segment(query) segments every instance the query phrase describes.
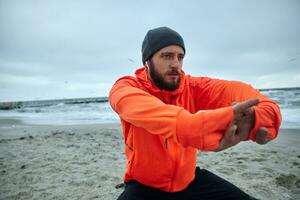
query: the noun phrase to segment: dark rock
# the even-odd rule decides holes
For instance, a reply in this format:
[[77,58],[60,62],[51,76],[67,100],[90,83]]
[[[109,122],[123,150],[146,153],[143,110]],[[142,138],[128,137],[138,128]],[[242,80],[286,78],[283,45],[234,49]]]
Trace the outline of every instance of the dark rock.
[[121,183],[119,184],[118,184],[114,187],[117,189],[124,188],[125,187],[125,183]]

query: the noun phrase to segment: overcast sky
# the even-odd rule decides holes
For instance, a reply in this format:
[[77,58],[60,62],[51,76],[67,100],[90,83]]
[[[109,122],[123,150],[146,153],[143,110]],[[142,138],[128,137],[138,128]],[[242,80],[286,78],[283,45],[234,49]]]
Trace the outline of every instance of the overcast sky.
[[122,1],[104,0],[93,1],[33,0],[0,0],[0,101],[9,101],[106,96],[115,80],[124,75],[133,75],[135,70],[142,66],[141,51],[141,45],[146,32],[150,29],[162,26],[167,26],[179,32],[184,39],[186,48],[186,55],[183,68],[186,73],[196,76],[208,76],[217,78],[243,81],[252,85],[257,88],[300,87],[300,0],[252,0],[220,1],[216,0],[194,1],[159,0],[155,1],[143,0]]

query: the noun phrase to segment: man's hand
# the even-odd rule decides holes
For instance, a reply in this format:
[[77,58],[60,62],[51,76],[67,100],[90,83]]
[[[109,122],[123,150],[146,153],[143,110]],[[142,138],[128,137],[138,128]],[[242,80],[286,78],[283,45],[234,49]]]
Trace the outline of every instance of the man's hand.
[[[247,139],[249,134],[253,128],[255,119],[254,118],[254,113],[253,106],[255,106],[259,103],[259,99],[251,99],[240,103],[236,103],[232,105],[234,112],[234,119],[227,130],[226,131],[220,143],[219,147],[215,150],[216,152],[221,151],[237,144],[241,141],[242,141]],[[256,134],[256,142],[259,144],[265,144],[267,143],[271,140],[268,136],[268,129],[264,127],[260,127],[262,128],[259,128]]]
[[238,125],[237,126],[237,129],[236,134],[239,134],[241,139],[242,140],[246,140],[248,137],[251,130],[253,129],[254,125],[255,118],[253,106],[257,105],[259,102],[259,100],[257,99],[252,99],[239,103],[237,103],[233,104],[233,109],[235,114],[234,119],[234,124]]
[[256,134],[256,143],[260,144],[262,145],[267,143],[271,140],[268,136],[268,129],[264,127],[260,127],[262,128],[259,128]]
[[[247,139],[251,131],[254,127],[255,119],[254,110],[253,108],[249,108],[244,114],[246,114],[240,118],[236,123],[237,127],[236,134],[238,134],[240,137],[242,141]],[[267,143],[271,140],[268,136],[268,129],[264,127],[262,127],[258,129],[256,133],[256,143],[260,144],[262,145]]]
[[249,108],[244,114],[245,114],[244,116],[239,119],[239,120],[235,122],[237,126],[237,133],[235,134],[239,134],[241,138],[241,140],[246,140],[249,136],[249,134],[254,127],[255,119],[254,110],[253,108]]
[[253,109],[252,107],[258,104],[260,100],[256,99],[252,99],[240,103],[236,103],[232,106],[234,111],[234,120],[226,131],[221,141],[219,147],[214,151],[220,151],[235,145],[249,137],[248,136],[249,132],[252,130],[254,122],[254,114]]
[[259,103],[259,99],[251,99],[239,103],[235,103],[232,107],[234,112],[234,121],[236,122],[240,120],[248,114],[251,109],[252,111],[252,107],[257,105]]
[[[237,125],[237,129],[236,134],[239,134],[241,138],[241,140],[246,140],[249,136],[250,133],[254,126],[254,121],[255,121],[254,117],[254,113],[253,109],[250,109],[246,114],[245,116],[240,119],[241,120],[236,123]],[[268,129],[264,127],[262,127],[258,129],[256,133],[256,143],[260,144],[262,145],[267,143],[271,140],[268,136]]]
[[241,140],[240,136],[236,134],[237,127],[238,126],[232,123],[226,131],[220,143],[219,147],[215,150],[216,152],[221,151],[237,144],[241,141]]

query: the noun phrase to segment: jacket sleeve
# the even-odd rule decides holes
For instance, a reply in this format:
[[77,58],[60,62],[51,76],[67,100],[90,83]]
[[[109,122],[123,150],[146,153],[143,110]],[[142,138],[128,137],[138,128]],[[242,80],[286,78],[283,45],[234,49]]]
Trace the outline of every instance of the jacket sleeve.
[[[230,106],[213,110],[209,110],[202,112],[198,112],[193,114],[181,107],[166,104],[157,98],[134,86],[129,82],[125,80],[118,80],[111,90],[109,96],[109,100],[112,107],[118,114],[121,119],[137,127],[141,127],[151,134],[161,135],[163,137],[167,138],[172,137],[182,145],[186,147],[189,146],[203,150],[212,150],[218,147],[220,139],[224,130],[226,130],[233,117],[233,111]],[[210,140],[210,145],[205,144],[207,135],[212,135],[214,139]]]
[[279,129],[281,122],[281,116],[280,109],[276,102],[270,99],[266,96],[262,94],[251,86],[247,84],[237,81],[229,81],[214,79],[204,78],[200,81],[203,86],[204,87],[200,88],[201,92],[199,91],[207,100],[201,102],[203,107],[200,109],[212,109],[216,108],[230,105],[235,102],[239,102],[254,98],[259,98],[259,104],[254,107],[254,111],[255,119],[254,127],[249,134],[248,139],[255,141],[256,134],[257,130],[261,127],[266,127],[268,130],[268,134],[269,138],[273,139],[277,137]]

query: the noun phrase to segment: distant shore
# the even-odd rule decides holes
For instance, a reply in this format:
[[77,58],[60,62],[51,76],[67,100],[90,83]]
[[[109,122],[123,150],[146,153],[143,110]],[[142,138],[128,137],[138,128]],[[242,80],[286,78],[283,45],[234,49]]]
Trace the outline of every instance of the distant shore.
[[37,100],[16,101],[5,101],[1,102],[0,100],[0,110],[10,110],[19,108],[23,107],[42,106],[49,106],[55,104],[63,103],[68,104],[75,104],[94,103],[99,103],[108,102],[108,97],[92,97],[88,98],[75,98],[57,99]]
[[[75,100],[80,100],[80,99],[84,101],[88,99],[92,99],[96,102],[106,102],[108,101],[108,97],[107,96],[103,96],[101,97],[90,97],[72,98],[66,98],[48,99],[37,99],[15,100],[0,100],[0,110],[1,108],[1,104],[6,103],[14,103],[29,102],[33,102],[58,101],[71,101],[71,102]],[[260,91],[280,90],[300,90],[300,87],[279,87],[277,88],[263,88],[257,89]]]
[[[121,127],[119,123],[111,124],[79,125],[62,126],[48,125],[24,125],[21,120],[10,118],[0,118],[0,199],[10,200],[15,199],[92,199],[111,200],[116,199],[123,189],[115,187],[122,182],[126,160],[123,151],[123,141]],[[278,138],[266,145],[260,145],[250,142],[244,142],[233,148],[217,153],[199,152],[198,166],[205,168],[225,178],[256,198],[270,200],[279,200],[300,199],[300,130],[294,129],[282,129]]]

